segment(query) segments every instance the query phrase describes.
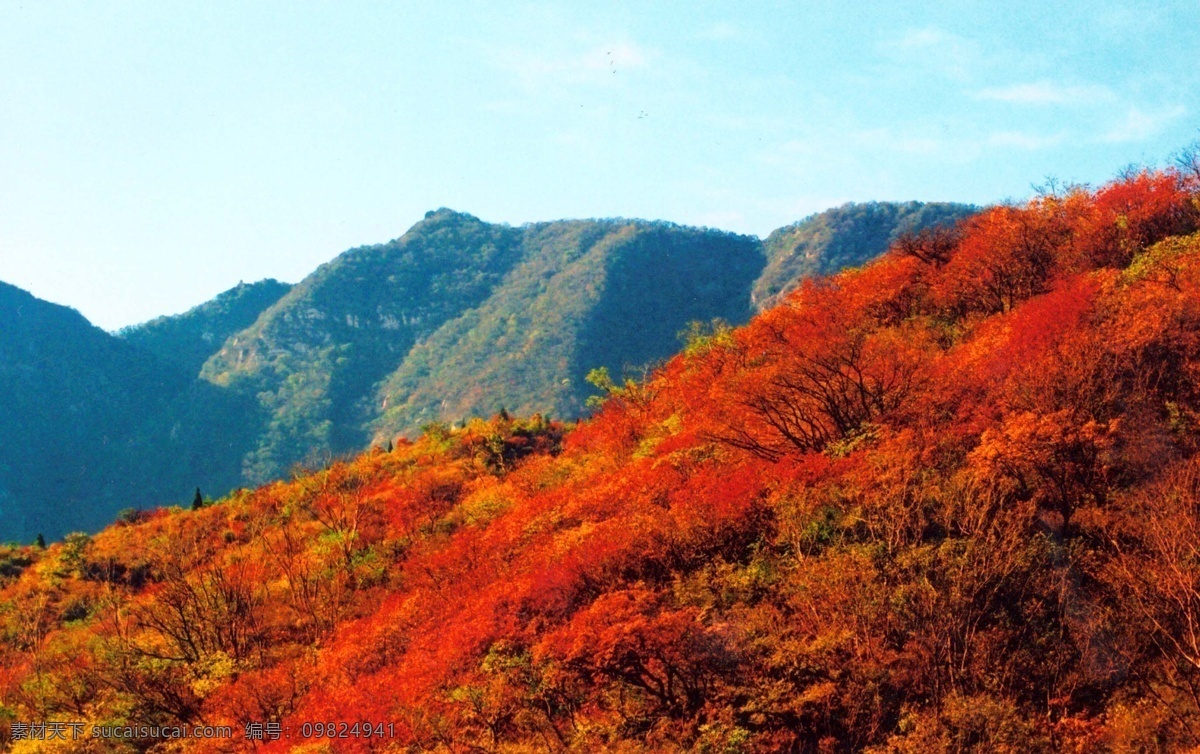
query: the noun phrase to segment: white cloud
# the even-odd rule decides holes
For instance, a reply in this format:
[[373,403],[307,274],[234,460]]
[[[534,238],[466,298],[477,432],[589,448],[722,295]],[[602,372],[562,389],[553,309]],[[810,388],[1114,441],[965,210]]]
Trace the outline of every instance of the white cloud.
[[986,138],[985,142],[988,147],[1011,147],[1030,151],[1053,147],[1062,144],[1067,138],[1065,133],[1061,133],[1045,135],[1016,131],[1001,131],[989,134]]
[[912,155],[931,155],[943,151],[946,145],[944,141],[928,134],[911,131],[899,132],[886,128],[873,128],[847,131],[822,133],[814,138],[794,139],[785,142],[778,147],[781,155],[794,155],[812,157],[819,157],[837,153],[836,145],[843,147],[854,147],[856,151],[879,151]]
[[1129,109],[1122,120],[1114,125],[1097,140],[1103,143],[1126,143],[1146,140],[1160,133],[1166,126],[1186,113],[1184,106],[1176,106],[1153,112],[1147,112],[1133,106]]
[[847,134],[847,143],[859,147],[884,149],[888,151],[912,155],[930,155],[941,151],[944,147],[942,140],[922,133],[897,133],[889,129],[880,128],[857,131]]
[[1064,86],[1043,80],[1036,82],[1017,84],[1004,87],[985,88],[975,93],[977,99],[1019,104],[1036,105],[1096,104],[1116,101],[1117,97],[1108,87],[1097,85]]
[[973,71],[982,64],[982,56],[978,44],[971,40],[934,27],[908,30],[901,37],[882,44],[882,50],[900,63],[906,65],[917,64],[954,79],[969,79]]
[[714,111],[700,114],[704,121],[714,128],[736,132],[752,132],[759,135],[766,134],[774,134],[787,129],[791,122],[788,118],[781,116],[757,114],[734,113]]
[[832,169],[868,171],[897,158],[914,159],[927,164],[964,165],[1003,151],[1033,151],[1049,149],[1066,144],[1070,137],[1066,130],[1049,133],[1021,130],[984,130],[966,126],[955,127],[919,127],[878,128],[819,132],[785,141],[759,153],[759,161],[773,168],[790,170],[799,174],[806,174],[815,170]]
[[929,27],[921,29],[913,29],[908,31],[894,43],[898,49],[919,50],[925,50],[937,48],[955,48],[960,46],[962,41],[960,37],[949,33],[935,27]]

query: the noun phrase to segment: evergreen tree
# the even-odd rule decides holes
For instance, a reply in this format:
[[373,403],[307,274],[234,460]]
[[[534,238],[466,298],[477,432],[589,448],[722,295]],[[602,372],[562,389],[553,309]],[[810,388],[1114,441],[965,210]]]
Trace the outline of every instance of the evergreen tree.
[[199,487],[197,487],[195,493],[192,503],[192,510],[198,510],[203,507],[204,501]]
[[35,546],[40,549],[46,549],[46,542],[43,533],[38,533],[35,540]]

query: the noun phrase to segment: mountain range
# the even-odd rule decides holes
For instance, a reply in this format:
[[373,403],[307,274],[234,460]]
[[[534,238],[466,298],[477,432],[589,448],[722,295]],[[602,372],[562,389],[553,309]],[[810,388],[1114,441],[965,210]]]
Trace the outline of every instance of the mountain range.
[[[746,752],[908,754],[1198,751],[1200,736],[1200,174],[1132,169],[1115,181],[988,208],[955,226],[902,236],[881,259],[803,284],[741,326],[692,327],[681,351],[637,380],[592,374],[600,407],[579,422],[501,412],[455,424],[433,421],[421,432],[219,500],[127,513],[95,534],[0,549],[0,746],[15,753],[91,749],[104,730],[125,740],[109,749],[154,752]],[[199,385],[248,399],[282,435],[296,422],[366,421],[349,438],[410,426],[381,407],[421,408],[404,386],[472,363],[472,331],[502,358],[541,358],[549,324],[569,331],[538,367],[572,379],[588,363],[615,365],[654,353],[621,342],[670,329],[636,328],[639,316],[749,309],[756,239],[654,223],[611,221],[504,228],[437,212],[398,242],[349,252],[282,296],[206,361]],[[74,378],[98,385],[132,368],[142,389],[189,392],[140,367],[131,341],[99,337],[75,316],[9,292],[25,338],[69,324],[97,364],[72,376],[54,371],[64,345],[4,351],[47,371],[45,388],[89,430],[126,417],[99,414]],[[428,371],[352,373],[386,357],[401,365],[425,345]],[[260,431],[245,438],[250,451],[291,452]],[[52,726],[90,741],[50,743]],[[525,376],[480,360],[479,373]],[[81,446],[76,439],[57,451],[69,461]],[[728,265],[728,282],[705,279]],[[132,388],[120,408],[137,410]]]
[[419,432],[421,427],[507,411],[572,419],[587,414],[587,399],[598,391],[585,378],[598,367],[619,380],[662,361],[680,349],[680,333],[693,322],[742,324],[808,277],[858,265],[879,255],[902,234],[956,222],[976,210],[964,204],[882,203],[848,204],[775,231],[765,239],[663,222],[618,219],[574,220],[508,226],[446,209],[431,212],[395,241],[346,251],[294,286],[272,280],[238,286],[187,312],[105,334],[72,310],[39,300],[9,285],[0,286],[0,343],[0,430],[9,441],[0,446],[0,539],[21,540],[101,528],[121,510],[189,501],[197,485],[210,495],[287,476],[296,466],[320,466],[332,458]]

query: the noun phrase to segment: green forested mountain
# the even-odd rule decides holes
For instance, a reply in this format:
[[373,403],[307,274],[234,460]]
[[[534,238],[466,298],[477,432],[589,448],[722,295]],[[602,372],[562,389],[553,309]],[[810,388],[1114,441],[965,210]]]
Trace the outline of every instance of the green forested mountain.
[[519,238],[524,260],[509,273],[488,300],[442,326],[409,354],[382,387],[377,398],[382,415],[374,425],[378,439],[409,431],[426,422],[493,414],[502,406],[523,415],[540,412],[563,416],[580,416],[593,389],[584,379],[591,368],[606,367],[614,376],[664,358],[679,349],[679,333],[689,321],[718,318],[741,322],[749,317],[748,287],[763,267],[763,257],[758,238],[643,221],[605,220],[544,223],[524,227]]
[[0,539],[30,539],[40,531],[53,538],[71,530],[98,528],[123,508],[189,501],[196,485],[211,495],[289,474],[296,464],[311,464],[419,429],[426,423],[493,414],[502,407],[521,414],[546,413],[565,418],[581,416],[593,388],[583,378],[598,366],[617,378],[669,356],[680,348],[679,334],[693,321],[741,323],[801,277],[860,263],[880,253],[899,232],[958,218],[971,210],[960,205],[870,204],[844,206],[772,233],[765,243],[754,237],[642,220],[574,220],[507,227],[446,209],[430,212],[398,240],[348,250],[293,287],[273,281],[239,286],[182,315],[157,319],[110,336],[72,310],[43,302],[9,285],[0,289]]
[[835,273],[844,268],[858,266],[880,255],[902,234],[938,225],[952,224],[977,210],[969,205],[950,203],[926,203],[911,201],[902,203],[886,202],[850,203],[811,216],[797,223],[775,230],[763,241],[768,263],[754,286],[752,294],[754,309],[760,311],[773,305],[804,278]]
[[501,406],[579,416],[589,389],[583,378],[592,367],[605,366],[617,371],[666,357],[678,347],[677,333],[691,320],[718,317],[741,320],[748,316],[748,287],[764,264],[758,239],[645,221],[602,220],[543,223],[514,228],[444,209],[429,214],[402,237],[389,243],[350,250],[302,281],[248,329],[231,337],[203,368],[204,378],[233,392],[257,397],[266,418],[256,450],[245,459],[245,478],[255,482],[277,477],[297,463],[317,463],[327,456],[362,448],[371,438],[411,432],[427,422],[495,412]]
[[490,225],[468,215],[443,210],[432,212],[400,238],[386,244],[355,248],[326,264],[296,286],[251,327],[231,337],[203,368],[202,376],[214,384],[258,398],[266,419],[255,450],[245,460],[246,479],[258,482],[286,473],[296,462],[319,462],[323,456],[362,447],[367,441],[362,401],[403,359],[412,347],[447,321],[484,301],[521,256],[516,232],[505,226]]
[[151,352],[163,359],[177,363],[191,375],[198,374],[202,366],[221,346],[229,336],[252,325],[261,313],[287,293],[293,286],[271,279],[249,284],[243,283],[180,315],[160,317],[145,323],[123,329],[118,334],[127,341]]

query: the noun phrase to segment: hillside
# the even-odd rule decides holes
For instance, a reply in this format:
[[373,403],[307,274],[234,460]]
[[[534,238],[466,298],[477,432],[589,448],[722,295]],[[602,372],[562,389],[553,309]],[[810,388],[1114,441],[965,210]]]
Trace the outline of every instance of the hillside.
[[[393,242],[349,250],[293,287],[271,280],[236,287],[187,312],[124,329],[114,338],[67,311],[38,329],[11,330],[8,337],[22,339],[3,366],[15,386],[0,397],[0,406],[26,439],[0,451],[0,539],[28,541],[39,532],[54,539],[72,530],[94,530],[124,510],[190,499],[196,485],[211,495],[289,475],[297,463],[314,467],[400,435],[415,436],[423,425],[489,415],[500,409],[572,419],[587,414],[586,400],[597,392],[585,377],[600,366],[618,381],[672,356],[680,347],[679,333],[695,321],[745,323],[751,314],[751,291],[765,280],[832,269],[876,255],[898,230],[945,218],[940,205],[851,205],[809,219],[798,228],[821,227],[819,241],[785,241],[805,234],[776,232],[765,246],[757,238],[641,220],[573,220],[508,227],[445,209],[432,212]],[[784,248],[802,249],[807,266],[794,266]],[[52,306],[26,297],[30,310]]]
[[298,462],[319,463],[333,455],[367,445],[361,400],[398,365],[412,347],[450,319],[483,302],[521,256],[515,232],[504,226],[492,226],[468,215],[442,210],[430,213],[402,237],[387,244],[352,249],[323,266],[292,289],[250,328],[231,337],[204,366],[201,376],[217,385],[259,398],[267,419],[255,451],[246,460],[246,478],[259,482],[279,477]]
[[42,301],[15,287],[0,282],[0,438],[0,533],[4,540],[31,541],[39,532],[53,539],[76,529],[96,530],[111,522],[118,511],[128,507],[148,507],[188,499],[196,485],[224,490],[237,486],[247,424],[253,426],[254,406],[196,380],[185,368],[96,328],[75,310]]
[[[911,237],[873,265],[803,286],[743,328],[695,334],[682,353],[643,381],[610,385],[603,410],[571,430],[542,418],[477,420],[458,430],[434,425],[419,439],[191,511],[165,510],[45,549],[9,549],[0,570],[0,697],[12,720],[75,720],[108,725],[229,725],[240,747],[247,720],[279,724],[279,739],[262,742],[264,752],[310,747],[340,751],[695,751],[928,752],[1177,751],[1200,746],[1200,650],[1192,627],[1200,620],[1200,510],[1200,187],[1173,173],[1145,172],[1105,186],[982,211],[955,232]],[[184,751],[225,750],[225,744],[189,738]],[[12,751],[37,751],[37,742],[18,740]]]
[[248,329],[229,338],[203,368],[203,378],[239,394],[257,396],[267,417],[257,448],[245,461],[246,479],[261,482],[283,475],[296,463],[320,464],[339,454],[365,447],[374,434],[380,443],[433,421],[454,421],[495,411],[503,405],[573,417],[581,415],[591,388],[583,379],[590,370],[604,365],[616,373],[670,356],[678,347],[677,333],[691,320],[721,317],[743,320],[748,316],[747,290],[763,264],[757,239],[720,232],[638,221],[562,221],[515,228],[485,223],[470,215],[443,209],[432,213],[393,243],[348,251],[297,285]]
[[0,509],[0,532],[27,542],[38,532],[59,533],[57,519],[64,518],[95,529],[112,520],[112,474],[128,477],[129,469],[121,463],[127,452],[138,452],[137,437],[144,416],[165,410],[171,400],[185,389],[188,380],[182,372],[92,326],[75,310],[42,301],[15,287],[0,282],[0,426],[0,490],[5,502]]
[[584,414],[586,398],[596,390],[584,379],[592,369],[603,367],[616,376],[666,358],[680,348],[679,333],[690,322],[718,318],[739,323],[749,318],[747,288],[763,266],[757,238],[644,221],[569,221],[531,225],[521,230],[522,262],[504,279],[487,301],[445,324],[411,352],[378,391],[383,414],[374,424],[378,442],[428,423],[491,415],[502,407],[527,415],[539,412],[572,419]]
[[203,364],[218,350],[228,337],[252,325],[262,313],[291,289],[290,285],[270,279],[247,285],[243,283],[180,315],[160,317],[142,324],[122,329],[118,335],[127,341],[153,353],[161,359],[176,363],[190,375],[198,375]]
[[877,256],[903,230],[925,228],[971,211],[962,205],[925,205],[854,204],[810,219],[797,232],[772,234],[770,263],[760,240],[719,231],[635,220],[572,220],[513,227],[486,223],[473,216],[444,209],[433,212],[398,239],[386,244],[348,251],[300,283],[250,327],[230,337],[201,370],[205,379],[240,394],[257,396],[266,418],[256,450],[244,459],[245,479],[260,483],[287,473],[296,462],[317,466],[341,454],[403,435],[414,436],[423,425],[489,415],[500,408],[571,418],[586,414],[585,401],[596,392],[584,377],[600,366],[617,378],[662,361],[679,350],[679,334],[692,322],[719,319],[741,325],[749,318],[754,286],[792,284],[787,275],[824,273]]
[[796,223],[773,231],[763,242],[768,263],[752,289],[752,301],[756,311],[762,311],[778,303],[782,297],[810,277],[833,274],[845,268],[858,266],[879,256],[904,235],[939,226],[951,226],[979,210],[969,205],[950,203],[924,203],[915,201],[905,203],[885,202],[851,203],[815,214]]

